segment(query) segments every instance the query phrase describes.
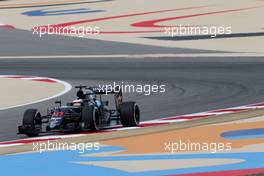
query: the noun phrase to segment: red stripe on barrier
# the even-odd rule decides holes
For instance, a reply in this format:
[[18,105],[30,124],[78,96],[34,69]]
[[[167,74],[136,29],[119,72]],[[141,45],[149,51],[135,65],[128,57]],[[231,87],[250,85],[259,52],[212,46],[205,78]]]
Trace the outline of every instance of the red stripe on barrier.
[[32,81],[44,82],[49,83],[56,83],[56,81],[49,79],[33,79]]
[[[198,6],[188,7],[172,9],[165,10],[153,11],[148,12],[136,13],[129,14],[116,16],[105,17],[93,19],[78,21],[71,22],[59,24],[53,25],[51,26],[56,26],[63,27],[75,25],[83,23],[93,22],[109,20],[122,18],[138,16],[148,15],[152,14],[168,12],[183,10],[194,9],[203,8],[213,6],[217,6],[215,5],[209,5],[205,6]],[[39,27],[43,27],[45,26],[41,26]]]
[[213,112],[237,112],[249,110],[256,109],[252,107],[253,108],[248,108],[234,109],[223,109],[212,111]]
[[28,139],[23,140],[19,140],[6,142],[0,142],[0,145],[12,144],[16,144],[20,143],[25,144],[37,142],[41,142],[51,140],[59,140],[63,138],[48,138],[46,139],[30,139],[26,140]]
[[163,122],[161,123],[150,123],[140,124],[139,127],[147,127],[156,126],[168,124],[170,123]]
[[42,82],[51,83],[55,83],[57,82],[53,80],[48,78],[35,77],[31,76],[7,76],[3,78],[5,78],[21,79],[23,79],[27,78],[27,80],[34,81]]
[[264,106],[264,103],[257,103],[259,104],[254,104],[250,106]]
[[158,23],[166,21],[176,20],[180,19],[196,17],[203,16],[219,14],[224,13],[235,12],[244,10],[248,10],[258,8],[260,7],[247,7],[249,8],[244,8],[228,10],[216,11],[215,12],[201,13],[189,15],[178,16],[169,18],[165,18],[154,20],[140,22],[132,24],[131,25],[131,26],[138,27],[167,27],[169,26],[164,26],[156,25],[156,23]]
[[132,24],[131,25],[131,26],[138,27],[166,27],[168,26],[164,26],[156,25],[156,23],[160,23],[161,22],[175,20],[189,18],[203,16],[218,14],[233,12],[247,10],[258,8],[260,7],[258,6],[256,7],[252,7],[236,9],[227,10],[211,12],[205,13],[193,14],[189,15],[179,16],[168,18],[159,19],[155,20],[145,21]]
[[204,118],[212,116],[215,116],[217,114],[210,114],[208,115],[196,115],[184,116],[180,116],[167,118],[159,119],[162,120],[171,120],[186,119],[191,119],[200,118]]
[[[47,32],[49,27],[63,28],[66,27],[80,24],[85,23],[95,22],[100,21],[105,21],[109,20],[120,19],[130,17],[141,16],[154,14],[159,13],[163,13],[177,11],[186,10],[197,9],[202,8],[220,6],[218,5],[208,5],[204,6],[196,6],[180,8],[163,10],[146,12],[136,13],[122,15],[106,17],[99,18],[86,20],[76,21],[58,24],[47,26],[39,26],[35,28],[39,31]],[[144,30],[142,31],[100,31],[100,34],[130,34],[143,33],[164,32],[164,30],[147,30],[149,31]],[[59,29],[60,33],[64,33],[63,29]],[[69,31],[70,34],[73,31]],[[36,29],[31,29],[34,30]]]
[[0,25],[0,28],[7,28],[14,29],[15,27],[11,25]]

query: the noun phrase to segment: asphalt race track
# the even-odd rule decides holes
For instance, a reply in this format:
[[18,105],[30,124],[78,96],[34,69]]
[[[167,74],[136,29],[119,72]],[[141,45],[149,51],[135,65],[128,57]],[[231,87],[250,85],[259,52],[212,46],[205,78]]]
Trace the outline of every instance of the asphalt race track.
[[30,54],[31,55],[82,55],[87,54],[91,55],[106,54],[137,54],[170,53],[207,53],[213,51],[201,50],[193,50],[189,49],[157,47],[147,46],[142,47],[142,45],[124,43],[118,43],[106,41],[100,42],[98,40],[70,37],[66,37],[55,35],[46,35],[41,38],[37,35],[32,35],[32,32],[20,30],[0,28],[0,38],[2,43],[0,50],[1,56],[21,56]]
[[[87,85],[106,84],[115,81],[122,81],[130,83],[151,84],[166,84],[166,92],[161,94],[152,94],[148,96],[141,94],[124,94],[125,100],[133,100],[137,101],[141,108],[142,116],[143,120],[186,114],[209,110],[242,105],[264,101],[264,80],[259,79],[264,73],[264,62],[263,57],[212,57],[164,58],[62,58],[34,59],[30,58],[16,59],[0,58],[0,74],[44,76],[51,77],[63,80],[75,85],[83,84]],[[26,54],[29,50],[36,51],[35,55],[42,55],[86,54],[132,54],[175,53],[202,53],[207,51],[202,51],[186,49],[175,49],[127,44],[121,44],[101,41],[76,39],[75,38],[55,37],[46,38],[42,40],[36,39],[34,44],[30,43],[32,35],[25,32],[1,29],[1,34],[0,38],[6,45],[1,44],[0,53],[1,56],[11,55],[15,56]],[[3,141],[14,139],[23,138],[26,136],[16,136],[17,125],[21,123],[23,113],[26,108],[41,108],[44,113],[46,108],[53,105],[53,100],[45,102],[13,109],[0,111],[0,121],[1,127],[0,136],[0,140]],[[76,90],[73,90],[62,97],[62,101],[72,101]],[[99,48],[104,45],[104,50],[95,52],[94,48]],[[67,47],[63,46],[64,40],[67,40]],[[51,46],[55,41],[57,42],[58,46]],[[11,97],[13,92],[8,92]]]

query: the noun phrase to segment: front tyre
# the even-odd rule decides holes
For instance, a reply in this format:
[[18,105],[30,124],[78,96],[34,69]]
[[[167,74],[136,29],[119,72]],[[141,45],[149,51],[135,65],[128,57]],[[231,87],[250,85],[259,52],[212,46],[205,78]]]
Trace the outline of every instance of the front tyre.
[[85,131],[89,130],[93,131],[97,131],[100,129],[98,128],[99,122],[99,112],[97,108],[98,107],[92,106],[84,106],[82,112],[82,121],[84,124],[83,128]]
[[125,102],[121,104],[120,109],[120,119],[123,126],[124,127],[134,127],[139,125],[140,119],[140,111],[138,105],[134,102]]
[[41,131],[42,122],[41,118],[41,114],[39,113],[37,109],[29,109],[24,112],[23,120],[22,125],[24,129],[24,133],[28,136],[32,137],[34,136],[38,136],[38,135]]

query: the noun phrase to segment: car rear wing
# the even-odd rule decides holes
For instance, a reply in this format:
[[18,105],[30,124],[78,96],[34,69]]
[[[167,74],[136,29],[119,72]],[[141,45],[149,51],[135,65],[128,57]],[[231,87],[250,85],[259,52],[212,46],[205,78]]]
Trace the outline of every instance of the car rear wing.
[[95,94],[100,95],[106,94],[106,95],[110,94],[114,94],[120,91],[121,90],[115,89],[109,89],[98,87],[90,87],[85,89],[92,90]]

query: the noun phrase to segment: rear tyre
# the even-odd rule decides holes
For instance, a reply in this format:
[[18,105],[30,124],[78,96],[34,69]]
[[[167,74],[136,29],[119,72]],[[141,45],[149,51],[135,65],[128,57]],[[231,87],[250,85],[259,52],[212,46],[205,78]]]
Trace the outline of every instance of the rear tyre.
[[99,122],[99,113],[98,109],[94,106],[84,106],[82,112],[82,122],[84,123],[84,127],[82,128],[86,131],[89,130],[93,131],[97,131],[100,129],[98,128]]
[[22,123],[24,130],[25,128],[25,133],[26,135],[31,137],[36,136],[41,132],[41,127],[42,123],[41,119],[41,115],[38,111],[37,109],[30,109],[26,110],[23,117],[23,121]]
[[125,102],[121,104],[120,109],[120,115],[121,123],[123,126],[124,127],[134,127],[139,125],[140,119],[140,111],[138,105],[134,102]]

